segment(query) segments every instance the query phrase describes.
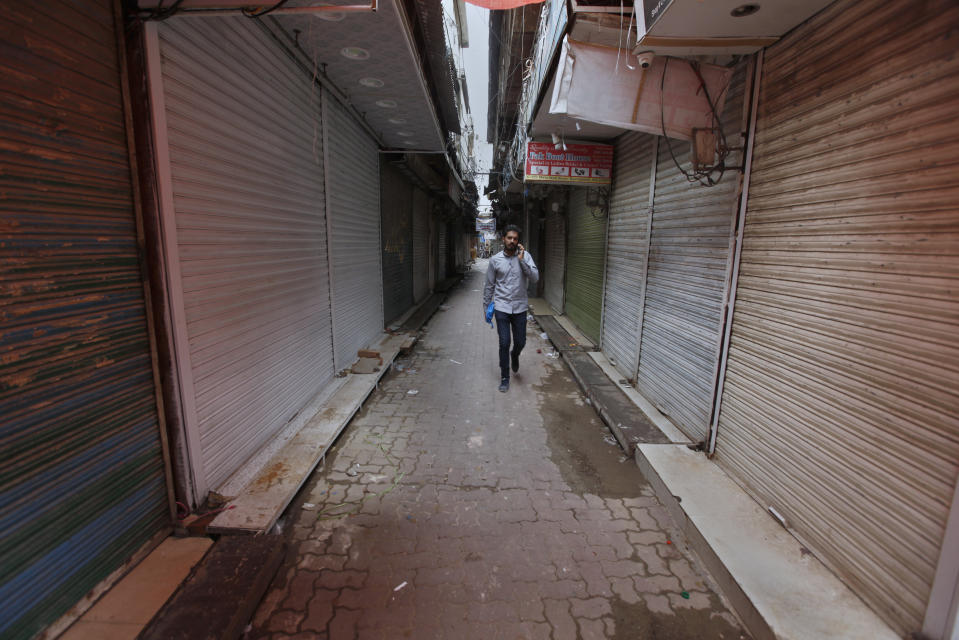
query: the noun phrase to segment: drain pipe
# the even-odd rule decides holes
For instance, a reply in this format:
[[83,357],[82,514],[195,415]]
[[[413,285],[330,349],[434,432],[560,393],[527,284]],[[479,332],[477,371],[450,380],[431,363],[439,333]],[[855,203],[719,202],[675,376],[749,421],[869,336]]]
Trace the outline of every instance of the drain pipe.
[[757,56],[752,89],[749,127],[744,170],[743,186],[738,215],[735,252],[733,260],[733,271],[726,304],[726,314],[719,373],[717,379],[712,419],[710,425],[707,452],[707,457],[712,457],[715,451],[725,378],[731,332],[733,320],[744,233],[744,224],[747,207],[755,136],[758,113],[758,104],[764,56],[764,50],[760,50]]

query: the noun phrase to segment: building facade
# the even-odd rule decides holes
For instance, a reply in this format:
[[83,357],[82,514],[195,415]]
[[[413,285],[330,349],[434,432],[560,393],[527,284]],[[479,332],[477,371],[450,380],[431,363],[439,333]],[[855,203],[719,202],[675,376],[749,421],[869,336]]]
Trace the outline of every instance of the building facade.
[[[682,20],[680,1],[667,38],[639,10],[632,23],[643,23],[647,33],[626,30],[631,18],[616,7],[579,6],[555,22],[542,18],[533,63],[542,67],[527,77],[524,103],[513,128],[501,126],[495,143],[504,147],[491,196],[499,199],[502,218],[523,199],[542,202],[546,232],[541,261],[546,300],[596,343],[623,376],[762,506],[781,515],[785,526],[898,634],[922,633],[931,638],[955,638],[959,575],[959,517],[956,494],[959,454],[957,342],[959,314],[956,192],[959,145],[948,128],[959,98],[953,39],[959,18],[955,5],[859,0],[814,7],[774,38],[748,38],[751,51],[722,42],[729,19],[707,27]],[[674,69],[691,61],[714,64],[730,77],[711,131],[725,141],[721,178],[696,176],[690,141],[631,126],[611,126],[612,117],[566,114],[555,85],[564,54],[555,23],[573,46],[620,47],[618,72],[611,62],[605,77],[593,80],[596,90],[614,97],[644,48]],[[560,148],[573,139],[615,145],[613,176],[605,198],[590,198],[596,187],[522,183],[525,142],[551,140]]]

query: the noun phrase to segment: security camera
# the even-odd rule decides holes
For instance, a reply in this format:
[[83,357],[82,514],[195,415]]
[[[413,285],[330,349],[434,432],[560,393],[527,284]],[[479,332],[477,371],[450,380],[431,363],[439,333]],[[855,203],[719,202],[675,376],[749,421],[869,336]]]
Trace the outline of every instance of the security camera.
[[655,54],[651,51],[638,52],[637,57],[639,65],[642,69],[646,69],[650,68],[655,58]]

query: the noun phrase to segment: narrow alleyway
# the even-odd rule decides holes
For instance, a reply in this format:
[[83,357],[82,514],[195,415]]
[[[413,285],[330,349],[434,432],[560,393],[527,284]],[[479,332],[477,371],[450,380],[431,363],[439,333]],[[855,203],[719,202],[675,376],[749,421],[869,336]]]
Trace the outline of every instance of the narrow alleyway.
[[291,550],[256,614],[248,638],[547,638],[733,639],[743,637],[741,629],[671,533],[673,526],[632,460],[626,458],[582,396],[561,361],[547,357],[549,347],[532,324],[520,369],[507,395],[498,392],[495,334],[481,318],[481,297],[486,261],[478,262],[431,321],[411,356],[401,360],[343,435],[323,468],[316,471],[283,519]]

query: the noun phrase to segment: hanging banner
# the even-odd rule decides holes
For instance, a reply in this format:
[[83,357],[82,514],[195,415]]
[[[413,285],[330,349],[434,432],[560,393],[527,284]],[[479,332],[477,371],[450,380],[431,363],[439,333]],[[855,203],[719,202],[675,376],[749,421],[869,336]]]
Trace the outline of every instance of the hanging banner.
[[557,145],[547,142],[528,142],[527,149],[524,180],[528,182],[537,182],[567,184],[600,185],[611,185],[613,157],[613,146],[596,144],[565,144],[556,149]]
[[495,232],[496,222],[495,218],[491,218],[487,219],[477,218],[476,221],[476,230],[481,232],[486,231],[491,232]]
[[693,139],[693,128],[709,129],[716,126],[710,99],[717,115],[722,113],[733,69],[711,64],[699,64],[697,73],[687,60],[658,56],[653,58],[648,68],[642,68],[635,57],[619,51],[614,47],[583,43],[567,39],[564,43],[549,109],[549,114],[557,114],[601,124],[689,141]]

